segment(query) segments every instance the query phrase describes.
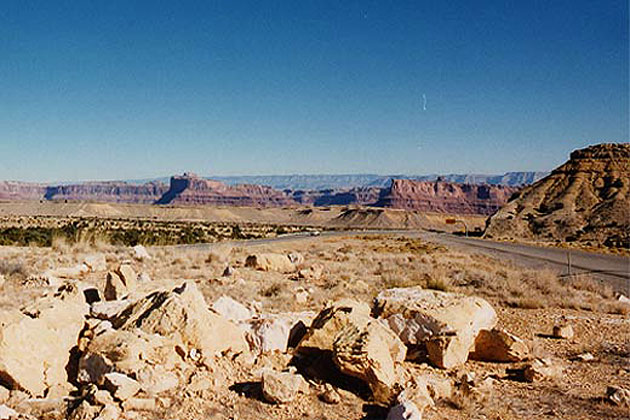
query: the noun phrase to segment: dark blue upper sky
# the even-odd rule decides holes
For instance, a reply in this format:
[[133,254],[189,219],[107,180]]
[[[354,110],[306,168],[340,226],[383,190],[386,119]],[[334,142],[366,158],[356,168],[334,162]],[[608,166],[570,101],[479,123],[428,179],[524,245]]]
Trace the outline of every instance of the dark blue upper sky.
[[0,179],[43,180],[115,179],[148,177],[190,170],[203,174],[376,173],[434,173],[463,172],[496,173],[511,170],[547,170],[565,161],[570,150],[601,141],[628,141],[628,0],[478,1],[142,1],[50,1],[4,0],[0,6]]

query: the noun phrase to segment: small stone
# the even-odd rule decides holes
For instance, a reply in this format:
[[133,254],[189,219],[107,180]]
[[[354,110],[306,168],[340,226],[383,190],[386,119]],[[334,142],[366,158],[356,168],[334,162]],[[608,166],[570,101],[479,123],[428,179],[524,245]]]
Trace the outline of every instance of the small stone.
[[231,266],[227,265],[222,274],[223,277],[230,277],[235,273],[235,269]]
[[266,400],[272,403],[279,404],[287,403],[293,401],[296,397],[299,391],[301,391],[305,385],[305,380],[299,375],[288,372],[277,372],[270,369],[265,369],[262,374],[261,382],[263,394]]
[[592,353],[588,352],[584,353],[582,353],[574,357],[573,360],[585,362],[589,362],[595,360],[595,358]]
[[296,264],[301,264],[304,262],[304,258],[303,255],[297,252],[292,252],[287,255],[287,256],[291,263]]
[[139,244],[133,247],[134,253],[135,258],[139,260],[148,260],[152,258],[144,246]]
[[138,275],[138,283],[144,284],[146,283],[150,283],[152,280],[148,273],[143,272]]
[[115,398],[121,401],[125,401],[132,397],[140,391],[140,384],[135,380],[123,374],[115,372],[104,374],[104,385],[106,389],[110,391]]
[[301,289],[296,292],[295,297],[295,301],[300,304],[302,304],[307,303],[309,296],[309,292],[303,289]]
[[325,384],[323,391],[319,395],[319,399],[328,404],[337,404],[341,402],[341,397],[340,395],[333,386],[329,384]]
[[564,339],[572,339],[574,336],[574,331],[571,325],[565,324],[561,325],[555,325],[553,328],[552,336],[555,338]]
[[5,281],[5,276],[1,274],[0,275],[0,287],[2,287],[5,283],[6,279]]
[[523,370],[523,378],[528,382],[537,382],[543,380],[557,378],[562,374],[562,367],[556,364],[551,359],[536,359],[527,365]]
[[626,407],[630,407],[630,390],[625,389],[620,387],[612,386],[608,386],[606,392],[606,398],[612,403],[619,406]]
[[617,299],[617,301],[621,303],[630,304],[630,298],[629,298],[622,294],[620,294]]

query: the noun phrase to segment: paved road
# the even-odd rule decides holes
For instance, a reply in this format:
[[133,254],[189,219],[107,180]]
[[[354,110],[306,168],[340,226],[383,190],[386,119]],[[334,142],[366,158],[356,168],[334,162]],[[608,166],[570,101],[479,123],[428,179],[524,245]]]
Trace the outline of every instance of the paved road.
[[549,268],[559,272],[563,276],[569,275],[569,260],[571,264],[571,274],[588,273],[592,276],[609,284],[617,291],[630,297],[630,258],[620,256],[548,247],[540,247],[529,245],[491,241],[473,238],[466,238],[450,235],[425,233],[420,235],[423,239],[433,241],[457,249],[476,252],[512,261],[517,264],[534,268]]
[[[467,238],[446,234],[401,230],[377,230],[375,231],[336,231],[322,232],[319,238],[368,234],[372,235],[393,234],[415,237],[445,245],[452,248],[468,252],[476,252],[511,261],[519,265],[535,268],[547,268],[555,270],[564,276],[568,275],[569,259],[571,263],[571,274],[588,273],[592,276],[611,285],[615,290],[630,297],[630,258],[589,252],[502,242],[497,242],[473,238]],[[240,246],[248,246],[316,238],[307,234],[293,234],[275,238],[229,242],[227,243]],[[222,242],[215,244],[182,245],[177,247],[208,249],[219,244],[226,244]]]

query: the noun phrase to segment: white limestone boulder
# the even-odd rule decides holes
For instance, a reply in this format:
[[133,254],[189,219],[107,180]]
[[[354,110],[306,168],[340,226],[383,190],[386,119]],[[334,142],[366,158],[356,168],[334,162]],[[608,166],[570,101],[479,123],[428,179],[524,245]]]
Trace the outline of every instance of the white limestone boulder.
[[491,305],[483,299],[466,295],[425,289],[418,287],[389,289],[382,292],[375,298],[374,313],[388,322],[389,326],[407,346],[425,345],[431,362],[442,368],[451,368],[462,364],[468,359],[469,353],[473,348],[477,336],[482,329],[490,330],[496,325],[497,315]]

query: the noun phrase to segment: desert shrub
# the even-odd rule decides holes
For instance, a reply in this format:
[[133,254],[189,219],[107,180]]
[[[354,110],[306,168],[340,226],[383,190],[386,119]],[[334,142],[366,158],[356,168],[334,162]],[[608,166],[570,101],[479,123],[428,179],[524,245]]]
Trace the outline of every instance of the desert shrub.
[[0,230],[0,245],[29,246],[27,245],[50,246],[52,242],[53,232],[54,230],[49,228],[35,227],[29,227],[24,228],[12,227]]
[[452,280],[444,272],[436,271],[428,275],[425,288],[442,291],[447,291],[451,290],[452,286]]
[[12,277],[25,278],[29,276],[29,271],[26,264],[22,261],[16,261],[0,260],[0,274],[1,274],[7,277]]
[[282,288],[280,284],[279,283],[275,283],[273,284],[260,290],[260,295],[266,297],[272,297],[276,296],[280,293]]
[[577,290],[587,291],[593,293],[597,294],[607,299],[614,297],[614,291],[612,287],[600,281],[595,280],[587,274],[581,273],[568,277],[566,283]]

